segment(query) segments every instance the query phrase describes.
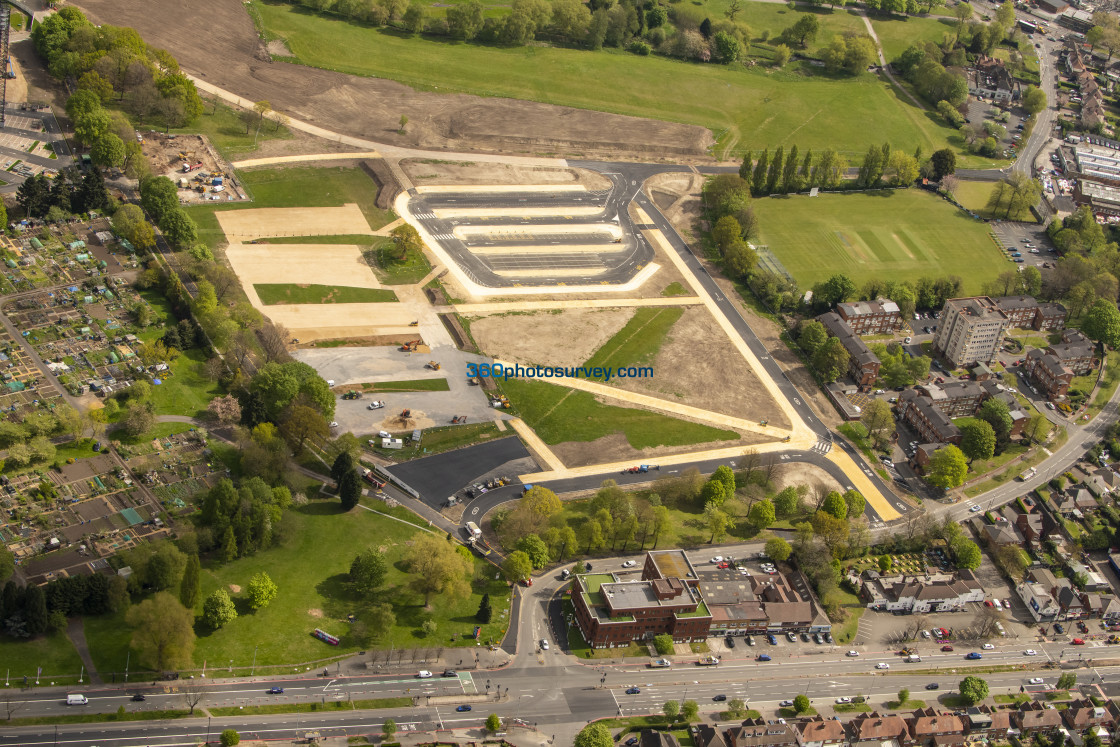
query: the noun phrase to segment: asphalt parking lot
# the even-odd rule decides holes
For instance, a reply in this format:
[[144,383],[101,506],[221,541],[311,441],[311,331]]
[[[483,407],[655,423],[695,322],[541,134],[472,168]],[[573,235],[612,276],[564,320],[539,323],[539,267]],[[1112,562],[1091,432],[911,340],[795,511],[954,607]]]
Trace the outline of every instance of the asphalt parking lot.
[[[512,461],[532,458],[516,436],[506,438],[418,459],[390,467],[386,470],[420,493],[424,503],[437,510],[444,506],[448,498],[474,482],[480,477],[491,473]],[[516,478],[516,471],[511,471],[510,476]]]
[[[1009,255],[1009,267],[1024,266],[1033,266],[1043,269],[1043,265],[1053,263],[1058,257],[1042,225],[1000,221],[992,221],[990,225],[993,232],[1004,248],[1007,255],[1014,251],[1021,254],[1022,263],[1015,263]],[[1030,248],[1036,249],[1038,253],[1031,253]]]

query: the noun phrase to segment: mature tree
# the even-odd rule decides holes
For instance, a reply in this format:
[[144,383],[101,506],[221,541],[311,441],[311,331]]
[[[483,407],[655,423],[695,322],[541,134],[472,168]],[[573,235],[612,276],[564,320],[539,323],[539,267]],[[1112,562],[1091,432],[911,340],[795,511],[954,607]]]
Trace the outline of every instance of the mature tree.
[[476,621],[483,624],[491,622],[493,616],[493,612],[488,592],[483,596],[478,610],[475,617]]
[[726,31],[721,30],[715,34],[712,45],[715,59],[720,62],[727,64],[739,61],[743,55],[744,51],[743,44],[738,37]]
[[559,512],[563,504],[553,491],[542,486],[534,486],[527,491],[520,500],[520,504],[524,506],[533,515],[546,519]]
[[794,41],[803,48],[815,40],[820,28],[820,24],[816,15],[807,13],[801,15],[798,19],[783,35]]
[[960,695],[968,705],[974,705],[982,701],[988,697],[989,691],[989,687],[986,681],[978,677],[972,676],[968,676],[959,682],[959,689]]
[[281,432],[285,437],[291,447],[294,454],[301,455],[308,440],[315,441],[321,441],[326,439],[331,435],[327,419],[316,409],[302,404],[293,404],[287,409],[281,428]]
[[962,540],[955,545],[953,549],[956,559],[957,566],[962,569],[973,570],[981,565],[982,555],[980,549],[976,543],[970,540]]
[[1046,108],[1047,100],[1045,92],[1036,86],[1030,85],[1027,89],[1023,96],[1023,108],[1032,116],[1037,114]]
[[794,698],[794,709],[797,714],[807,713],[811,706],[809,698],[805,694],[800,694]]
[[722,539],[725,535],[732,522],[731,517],[725,512],[712,503],[708,503],[705,508],[705,520],[707,527],[711,532],[710,542],[715,542]]
[[413,586],[425,596],[425,607],[430,606],[431,595],[437,593],[452,599],[468,595],[470,590],[470,578],[473,572],[473,565],[469,553],[465,556],[439,537],[425,533],[414,539],[412,544],[404,553],[403,562],[406,569],[414,575]]
[[676,700],[669,700],[664,703],[662,711],[666,718],[671,723],[675,722],[679,717],[680,713],[680,703]]
[[965,424],[961,428],[962,437],[960,449],[968,459],[970,464],[977,459],[986,460],[993,456],[996,444],[996,433],[990,424],[982,420],[976,420]]
[[534,569],[543,569],[550,561],[550,555],[549,548],[541,538],[535,534],[529,534],[518,540],[516,544],[516,549],[526,554],[529,558]]
[[839,492],[831,491],[826,497],[821,506],[821,510],[837,518],[842,520],[847,518],[847,505],[842,496]]
[[266,572],[261,571],[252,576],[247,586],[246,590],[252,609],[257,610],[267,606],[275,597],[278,592],[278,588],[275,583]]
[[785,44],[778,44],[773,48],[772,57],[774,66],[779,68],[783,67],[789,62],[792,53],[790,47]]
[[1056,687],[1060,690],[1068,690],[1072,688],[1076,685],[1077,675],[1072,672],[1065,672],[1059,678]]
[[842,496],[847,506],[847,518],[854,520],[863,516],[866,506],[866,500],[860,492],[854,489],[846,491]]
[[231,425],[240,422],[241,416],[241,406],[239,401],[233,394],[213,398],[207,406],[207,410],[212,417],[221,425]]
[[812,355],[812,364],[817,373],[828,383],[835,382],[847,369],[850,358],[850,355],[843,345],[839,338],[831,337]]
[[133,630],[131,645],[143,663],[157,671],[181,667],[190,664],[195,640],[193,614],[168,592],[159,592],[129,610],[125,617],[126,622]]
[[125,161],[125,146],[121,138],[114,133],[108,132],[94,143],[90,155],[92,161],[99,166],[108,167],[120,167]]
[[180,586],[180,601],[186,609],[193,610],[201,596],[201,573],[199,557],[195,552],[188,556]]
[[784,518],[793,515],[797,510],[800,498],[797,488],[793,486],[787,486],[772,499],[775,507],[776,515]]
[[791,545],[784,539],[780,537],[773,537],[765,544],[765,553],[772,559],[779,562],[783,562],[788,559],[791,553],[792,549]]
[[355,469],[356,465],[354,457],[349,451],[342,451],[337,455],[332,464],[330,471],[330,475],[337,486],[340,482],[345,474]]
[[221,747],[234,747],[240,743],[240,734],[234,729],[225,729],[220,733],[219,740]]
[[349,579],[359,593],[367,596],[376,593],[384,583],[388,573],[389,564],[384,555],[379,551],[372,548],[368,548],[356,556],[351,564],[349,572]]
[[968,464],[965,456],[957,446],[950,444],[935,451],[931,457],[928,473],[928,481],[935,486],[948,490],[957,487],[963,483],[968,469]]
[[699,713],[698,703],[694,700],[685,700],[681,705],[681,719],[687,723],[697,720]]
[[764,499],[757,502],[753,505],[748,513],[748,519],[753,526],[760,530],[768,528],[776,519],[775,511],[773,503],[769,499]]
[[384,720],[382,727],[382,734],[385,741],[392,741],[398,729],[395,720],[391,719]]
[[828,337],[826,330],[821,322],[814,320],[806,322],[801,325],[798,340],[799,346],[805,351],[807,355],[811,356],[827,341]]
[[492,733],[496,733],[502,731],[502,722],[500,717],[497,714],[493,713],[486,718],[485,726],[488,731]]
[[208,692],[207,688],[201,681],[192,681],[188,680],[185,685],[179,685],[179,692],[183,699],[184,703],[189,709],[191,715],[193,715],[195,709],[201,702]]
[[574,740],[574,747],[613,747],[614,741],[609,728],[604,724],[600,722],[595,722],[584,727],[576,736]]
[[144,180],[140,183],[141,203],[142,209],[155,219],[157,223],[161,221],[164,215],[179,208],[179,201],[177,188],[171,180],[164,176],[155,176]]
[[878,444],[884,444],[895,430],[895,422],[889,404],[882,399],[872,399],[864,405],[860,418],[861,422],[867,430],[869,436]]
[[719,507],[723,505],[727,498],[731,496],[726,490],[724,484],[718,480],[714,479],[709,479],[704,485],[700,493],[699,499],[702,504],[706,506],[710,504]]
[[210,594],[203,603],[203,610],[202,619],[211,629],[216,630],[237,618],[236,608],[226,588],[219,588]]
[[1114,301],[1101,298],[1094,302],[1092,306],[1085,312],[1081,329],[1090,339],[1112,347],[1120,346],[1120,311]]
[[362,482],[356,469],[352,469],[344,475],[338,486],[338,490],[341,503],[343,509],[348,511],[358,505],[362,492]]

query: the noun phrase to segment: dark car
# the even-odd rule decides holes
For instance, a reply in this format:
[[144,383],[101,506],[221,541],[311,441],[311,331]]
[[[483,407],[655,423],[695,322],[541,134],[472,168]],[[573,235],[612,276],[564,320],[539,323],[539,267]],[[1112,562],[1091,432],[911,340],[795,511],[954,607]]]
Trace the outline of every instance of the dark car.
[[472,711],[472,705],[461,705],[456,708],[457,712],[468,712]]
[[100,441],[96,441],[92,446],[92,450],[96,452],[100,452],[102,447],[102,445]]
[[634,694],[640,694],[640,688],[635,687],[631,687],[626,690],[625,693],[629,695]]
[[835,643],[833,637],[830,632],[826,632],[823,634],[824,638],[827,643],[831,644]]
[[776,638],[775,636],[771,634],[767,634],[767,639],[769,644],[772,645],[776,645],[777,643]]
[[624,744],[628,747],[632,747],[640,742],[638,737],[630,737]]
[[592,567],[590,563],[584,563],[585,570],[589,571],[593,568]]
[[441,675],[441,677],[449,678],[453,677],[457,677],[457,672],[454,670],[449,669],[444,671]]
[[735,644],[733,638],[729,636],[725,638],[725,642],[728,648],[734,648]]
[[978,652],[971,652],[964,657],[968,660],[978,660],[982,658],[982,655]]
[[938,690],[939,688],[939,683],[931,683],[926,686],[925,690]]
[[283,694],[285,688],[274,686],[268,690],[268,694]]
[[1054,631],[1058,634],[1064,634],[1064,630],[1063,626],[1059,623],[1055,623],[1054,627]]
[[765,654],[761,654],[757,657],[757,661],[759,661],[766,662],[771,661],[771,657],[769,655]]
[[725,694],[719,694],[713,697],[713,701],[718,702],[723,702],[727,700],[727,698]]
[[141,702],[146,700],[146,696],[140,693],[135,693],[131,699],[132,701]]

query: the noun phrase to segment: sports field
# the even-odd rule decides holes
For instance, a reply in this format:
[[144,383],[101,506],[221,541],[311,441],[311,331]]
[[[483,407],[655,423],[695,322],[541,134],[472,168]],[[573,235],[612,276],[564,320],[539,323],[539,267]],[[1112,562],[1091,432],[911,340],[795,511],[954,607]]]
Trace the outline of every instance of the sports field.
[[[888,84],[869,74],[839,79],[760,67],[749,69],[681,62],[655,56],[641,57],[622,51],[593,51],[534,46],[509,48],[457,43],[423,37],[406,38],[395,32],[349,23],[339,18],[313,14],[286,4],[257,4],[266,34],[284,39],[299,63],[342,72],[391,79],[422,89],[514,98],[703,125],[717,134],[723,147],[738,150],[797,144],[801,150],[833,148],[852,158],[861,158],[870,144],[888,143],[910,153],[918,144],[927,153],[945,146],[953,132],[899,96]],[[673,91],[672,103],[666,104],[665,91]]]
[[804,290],[838,272],[847,275],[859,286],[872,277],[897,281],[952,274],[963,278],[965,292],[979,292],[982,284],[1008,268],[985,223],[976,221],[937,196],[917,189],[764,199],[753,202],[761,230],[760,244],[767,245]]

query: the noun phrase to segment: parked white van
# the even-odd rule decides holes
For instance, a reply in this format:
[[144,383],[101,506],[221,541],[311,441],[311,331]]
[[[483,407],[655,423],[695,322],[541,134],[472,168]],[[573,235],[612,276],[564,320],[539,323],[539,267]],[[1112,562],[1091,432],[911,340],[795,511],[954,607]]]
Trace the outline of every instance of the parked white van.
[[83,694],[67,694],[67,705],[88,705],[88,698]]

